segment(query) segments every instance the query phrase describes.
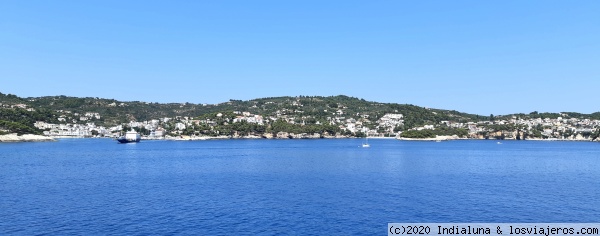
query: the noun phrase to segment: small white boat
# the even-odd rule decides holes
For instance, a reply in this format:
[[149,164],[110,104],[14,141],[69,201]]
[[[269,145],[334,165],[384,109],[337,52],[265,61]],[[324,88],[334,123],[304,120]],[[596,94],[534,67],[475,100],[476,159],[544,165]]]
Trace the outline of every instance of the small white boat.
[[368,137],[365,138],[365,143],[362,144],[363,149],[364,148],[366,148],[370,147],[370,144],[368,144]]
[[503,144],[501,142],[497,142],[497,144]]

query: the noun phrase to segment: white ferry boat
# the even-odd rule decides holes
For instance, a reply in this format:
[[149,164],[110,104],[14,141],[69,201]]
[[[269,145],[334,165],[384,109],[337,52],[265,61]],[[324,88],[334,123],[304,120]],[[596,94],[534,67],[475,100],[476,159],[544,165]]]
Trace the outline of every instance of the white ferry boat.
[[129,143],[138,142],[142,139],[141,138],[140,134],[135,131],[136,130],[131,129],[131,130],[125,133],[125,135],[118,138],[117,139],[118,142],[121,143]]

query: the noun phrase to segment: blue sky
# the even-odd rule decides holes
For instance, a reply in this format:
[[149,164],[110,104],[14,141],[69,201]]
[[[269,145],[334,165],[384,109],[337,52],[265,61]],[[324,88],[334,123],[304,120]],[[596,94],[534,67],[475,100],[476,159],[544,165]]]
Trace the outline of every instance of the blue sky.
[[218,103],[233,99],[244,100],[263,97],[307,95],[329,96],[342,94],[382,102],[405,103],[434,108],[450,109],[483,115],[538,111],[543,112],[573,111],[587,113],[600,111],[598,100],[600,82],[600,1],[259,1],[5,1],[0,2],[0,91],[25,97],[55,95],[111,98],[128,101]]

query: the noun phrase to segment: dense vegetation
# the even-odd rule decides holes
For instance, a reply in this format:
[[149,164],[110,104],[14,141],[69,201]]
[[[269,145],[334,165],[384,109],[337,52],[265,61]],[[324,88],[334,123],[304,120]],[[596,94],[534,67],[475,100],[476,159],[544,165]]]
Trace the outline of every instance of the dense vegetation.
[[506,115],[498,116],[493,117],[499,119],[511,119],[513,116],[518,118],[525,119],[537,119],[539,118],[544,119],[546,118],[555,119],[559,117],[562,117],[566,119],[572,118],[587,119],[596,120],[600,120],[600,112],[590,113],[592,114],[586,114],[574,112],[549,113],[540,113],[535,111],[528,114],[520,113]]
[[213,104],[171,103],[164,104],[134,101],[130,102],[124,102],[111,99],[66,97],[68,96],[52,96],[22,99],[14,95],[5,95],[0,93],[0,103],[7,104],[25,104],[30,108],[66,112],[66,121],[74,119],[73,114],[83,114],[87,112],[99,113],[101,118],[93,121],[98,125],[112,126],[132,121],[140,121],[179,116],[196,117],[221,112],[244,111],[263,116],[292,116],[306,124],[329,123],[328,118],[334,117],[357,120],[365,117],[373,123],[385,114],[392,113],[397,113],[405,115],[405,122],[403,127],[399,127],[400,131],[428,124],[437,124],[442,120],[462,122],[485,120],[487,117],[445,110],[425,108],[407,104],[369,102],[365,100],[341,95],[328,97],[314,96],[282,97],[261,98],[247,101],[233,100],[224,103]]
[[434,130],[427,129],[419,130],[410,130],[406,131],[401,134],[401,137],[408,138],[418,138],[416,139],[425,138],[434,138],[437,136],[450,136],[455,135],[459,137],[466,137],[468,134],[468,130],[464,129],[456,128],[452,128],[445,126],[441,126],[439,127],[438,127]]
[[32,111],[28,111],[24,109],[19,108],[9,109],[4,109],[0,108],[0,134],[10,133],[27,134],[25,133],[34,134],[41,134],[42,131],[38,129],[34,126],[35,121],[39,121],[56,122],[56,113],[46,110]]
[[[45,121],[52,123],[92,122],[102,126],[114,126],[130,122],[164,118],[187,117],[197,120],[210,120],[217,124],[195,123],[186,127],[182,134],[215,135],[241,135],[273,133],[280,132],[318,134],[335,134],[350,135],[340,129],[339,125],[347,122],[366,121],[362,123],[371,130],[375,129],[376,121],[386,114],[403,114],[404,124],[391,128],[395,131],[405,131],[401,136],[409,138],[430,138],[436,135],[450,135],[467,136],[467,130],[440,126],[440,121],[458,122],[462,123],[516,118],[527,119],[564,118],[595,119],[600,120],[600,112],[584,114],[574,112],[514,114],[499,116],[483,116],[458,112],[453,110],[430,109],[408,104],[384,103],[372,102],[357,98],[342,95],[325,97],[319,96],[275,97],[262,98],[245,101],[233,100],[219,104],[159,103],[134,101],[130,102],[88,97],[84,98],[61,96],[52,96],[28,98],[21,98],[15,95],[0,93],[0,132],[41,133],[32,125],[36,121]],[[499,131],[520,131],[525,136],[540,138],[547,127],[538,126],[524,133],[524,128],[513,124],[502,125],[498,124],[483,125],[487,131],[480,135],[490,136]],[[261,115],[267,123],[266,125],[244,122],[231,122],[240,112],[248,112],[255,115]],[[100,114],[100,118],[78,119],[88,112]],[[410,130],[425,125],[436,125],[436,130]],[[173,130],[178,118],[164,124],[166,130]],[[600,135],[599,131],[584,134],[584,136],[596,138]],[[17,104],[25,105],[29,110],[18,108]],[[563,136],[568,137],[571,133],[565,130]],[[362,136],[366,134],[357,132],[354,136]],[[278,117],[277,121],[270,120],[269,117]],[[141,133],[149,133],[146,129]]]

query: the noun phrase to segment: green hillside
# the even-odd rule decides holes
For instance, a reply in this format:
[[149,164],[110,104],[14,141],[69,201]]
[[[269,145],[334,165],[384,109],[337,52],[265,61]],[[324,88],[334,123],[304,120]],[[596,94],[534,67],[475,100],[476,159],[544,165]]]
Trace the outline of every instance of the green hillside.
[[[336,133],[340,131],[339,124],[360,122],[370,130],[376,129],[377,121],[386,114],[403,114],[403,124],[393,127],[394,131],[406,131],[412,128],[427,125],[439,126],[442,121],[461,123],[498,120],[502,119],[509,120],[513,118],[528,119],[549,118],[554,119],[558,117],[600,120],[600,113],[584,114],[572,112],[559,113],[547,113],[513,114],[498,116],[483,116],[464,113],[453,110],[431,109],[408,104],[374,102],[342,95],[325,97],[321,96],[274,97],[260,98],[246,101],[232,100],[218,104],[166,103],[159,103],[135,101],[125,101],[88,97],[83,98],[62,96],[53,96],[21,98],[15,95],[0,93],[0,132],[41,133],[32,125],[36,121],[44,121],[50,123],[64,123],[77,124],[93,123],[99,126],[110,127],[134,121],[148,121],[153,119],[186,117],[198,120],[213,120],[219,127],[207,127],[201,126],[183,133],[192,133],[201,130],[213,130],[205,134],[258,133],[275,132]],[[266,127],[256,124],[240,123],[233,124],[228,122],[242,112],[258,115],[269,121],[277,120]],[[437,133],[411,131],[404,135],[414,137],[433,136]],[[444,129],[440,127],[439,134],[463,134],[466,130]],[[489,126],[490,130],[514,130],[516,127],[499,127],[495,124]],[[175,125],[175,120],[165,124],[165,128],[172,129]],[[541,133],[544,127],[538,127]],[[223,117],[217,117],[220,112]],[[356,132],[356,136],[363,135]]]
[[337,114],[344,117],[358,119],[364,116],[373,121],[388,113],[399,113],[405,116],[405,129],[426,124],[434,124],[444,120],[466,122],[487,119],[487,117],[439,109],[428,109],[414,105],[372,102],[361,99],[341,95],[328,97],[314,96],[280,97],[261,98],[246,101],[234,100],[218,104],[166,103],[158,103],[134,101],[128,102],[111,99],[94,98],[90,97],[83,98],[62,96],[52,96],[28,98],[20,98],[13,95],[0,94],[0,102],[5,105],[24,104],[31,108],[54,111],[62,114],[69,118],[68,114],[92,112],[101,114],[101,118],[94,121],[99,125],[111,126],[131,121],[141,121],[169,117],[181,116],[196,117],[219,112],[241,111],[264,116],[287,115],[300,119],[305,118],[305,122],[314,123],[318,121],[322,123],[326,122],[327,118]]

